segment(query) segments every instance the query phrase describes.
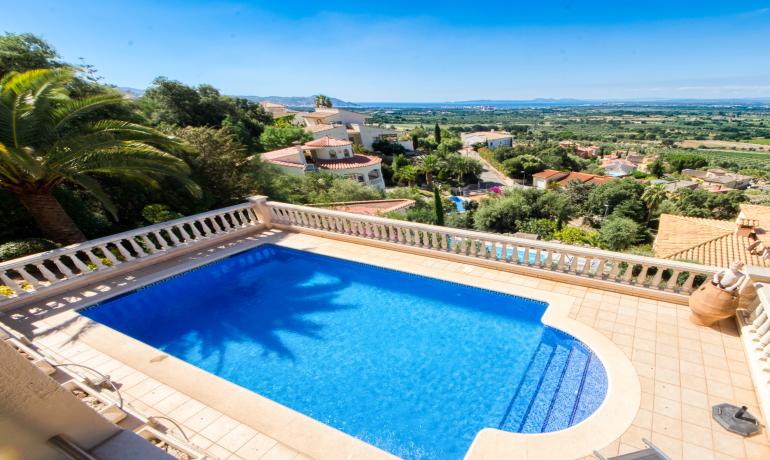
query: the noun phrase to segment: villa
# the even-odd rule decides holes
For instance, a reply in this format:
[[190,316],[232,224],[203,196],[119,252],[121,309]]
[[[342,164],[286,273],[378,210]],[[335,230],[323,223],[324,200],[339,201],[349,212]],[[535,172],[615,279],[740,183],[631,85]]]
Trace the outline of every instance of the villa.
[[735,189],[743,190],[749,186],[753,179],[751,176],[742,175],[719,169],[698,170],[690,169],[683,169],[682,175],[700,184],[705,190],[715,192],[727,191]]
[[670,193],[675,192],[679,190],[686,189],[698,189],[698,182],[679,180],[653,179],[648,182],[652,185],[658,185],[663,186],[664,190]]
[[325,136],[306,143],[260,154],[262,160],[276,166],[289,175],[303,175],[309,172],[325,171],[348,178],[379,189],[384,189],[385,185],[381,169],[381,158],[374,156],[353,153],[352,141]]
[[601,167],[605,169],[605,174],[614,177],[622,177],[627,176],[637,170],[637,165],[626,159],[609,156],[602,159],[600,163]]
[[583,158],[593,158],[598,155],[600,150],[600,146],[594,145],[582,145],[578,143],[571,141],[560,141],[559,146],[563,149],[574,149],[577,155]]
[[[741,289],[738,315],[705,328],[689,322],[688,296],[717,272],[717,267],[426,224],[272,201],[257,195],[240,204],[0,263],[0,373],[0,429],[14,433],[3,452],[18,458],[157,459],[179,458],[206,459],[378,459],[417,458],[574,460],[625,454],[645,448],[645,438],[672,459],[770,459],[770,441],[766,430],[747,438],[726,430],[711,418],[712,406],[724,403],[743,405],[764,424],[770,421],[769,270],[751,265]],[[757,227],[767,217],[764,210],[746,207],[736,225]]]
[[544,190],[553,187],[567,187],[572,181],[584,184],[595,184],[597,185],[605,183],[616,178],[609,176],[604,176],[578,172],[567,172],[548,169],[532,175],[534,187]]
[[401,144],[407,151],[412,149],[411,141],[400,142],[398,138],[399,132],[394,129],[385,128],[366,124],[369,116],[360,113],[342,109],[318,107],[314,112],[299,112],[295,114],[295,121],[301,125],[317,139],[326,136],[338,139],[347,140],[360,145],[367,150],[373,150],[373,144],[379,140],[385,140]]
[[294,115],[298,112],[288,109],[285,105],[266,101],[263,101],[259,103],[265,111],[269,113],[276,119],[288,116]]
[[460,135],[464,147],[470,147],[479,144],[484,144],[487,148],[508,147],[513,147],[513,137],[509,132],[492,130],[490,131],[485,131],[466,133],[461,133]]

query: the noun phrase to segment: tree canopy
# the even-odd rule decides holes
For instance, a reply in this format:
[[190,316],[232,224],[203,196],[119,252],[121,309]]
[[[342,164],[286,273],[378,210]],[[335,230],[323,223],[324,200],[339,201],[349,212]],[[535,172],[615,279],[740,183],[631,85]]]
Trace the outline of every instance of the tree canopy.
[[32,34],[27,33],[21,34],[6,33],[0,36],[0,78],[11,71],[20,72],[36,69],[45,69],[59,67],[62,65],[58,60],[58,53],[44,40]]
[[195,88],[164,77],[158,77],[138,102],[150,122],[156,125],[171,125],[181,127],[185,126],[219,128],[225,127],[238,137],[239,141],[253,151],[258,151],[260,147],[259,138],[266,124],[272,123],[272,116],[263,109],[261,105],[244,99],[224,96],[212,85],[201,85]]

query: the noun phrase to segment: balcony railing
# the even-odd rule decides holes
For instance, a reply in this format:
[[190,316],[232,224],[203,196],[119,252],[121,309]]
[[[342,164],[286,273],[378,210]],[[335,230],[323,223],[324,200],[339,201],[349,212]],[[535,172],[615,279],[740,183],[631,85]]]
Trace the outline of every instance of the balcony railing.
[[74,281],[89,275],[104,274],[135,261],[149,261],[168,254],[172,251],[193,245],[199,242],[208,241],[256,226],[260,222],[254,212],[252,202],[229,207],[165,222],[158,224],[29,256],[0,263],[0,309],[39,292],[49,291],[55,287],[64,287]]
[[716,268],[689,263],[626,254],[589,248],[423,224],[348,213],[276,202],[267,202],[272,225],[299,230],[306,229],[413,248],[441,255],[453,255],[525,268],[531,271],[564,275],[575,279],[580,278],[663,293],[687,296],[708,277],[716,273]]
[[603,284],[605,288],[624,287],[636,293],[684,298],[717,269],[713,267],[606,251],[596,249],[430,225],[276,202],[267,202],[261,197],[252,202],[187,217],[35,255],[0,263],[0,307],[30,295],[90,274],[104,273],[129,262],[169,253],[177,249],[253,227],[260,223],[270,224],[297,231],[320,231],[330,235],[422,251],[442,257],[459,257],[466,261],[494,262],[541,276],[570,281],[586,280]]
[[737,318],[749,366],[756,389],[757,398],[762,412],[765,416],[765,425],[770,424],[770,270],[750,267],[750,275],[757,293],[757,302],[747,306],[745,310],[738,310]]

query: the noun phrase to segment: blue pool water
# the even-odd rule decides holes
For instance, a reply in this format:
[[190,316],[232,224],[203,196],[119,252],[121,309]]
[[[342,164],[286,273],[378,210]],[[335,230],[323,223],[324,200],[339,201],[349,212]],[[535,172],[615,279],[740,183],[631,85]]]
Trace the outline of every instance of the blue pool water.
[[559,430],[583,420],[602,403],[606,390],[606,375],[600,361],[587,347],[567,334],[541,324],[545,303],[272,245],[264,245],[107,301],[80,313],[190,363],[402,457],[413,459],[461,459],[479,430],[489,427],[518,432],[541,432]]
[[449,199],[454,202],[456,209],[457,212],[462,213],[466,211],[465,206],[464,208],[463,200],[459,197],[452,195]]

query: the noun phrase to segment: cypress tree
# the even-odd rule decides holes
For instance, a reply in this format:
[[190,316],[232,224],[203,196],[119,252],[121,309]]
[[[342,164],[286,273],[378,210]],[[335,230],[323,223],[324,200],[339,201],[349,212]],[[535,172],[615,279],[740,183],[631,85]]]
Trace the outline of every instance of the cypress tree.
[[436,144],[440,144],[441,142],[441,130],[438,123],[436,123],[434,129],[434,136]]
[[438,187],[434,187],[433,191],[434,193],[434,201],[435,221],[436,225],[443,226],[444,224],[444,215],[442,202]]

